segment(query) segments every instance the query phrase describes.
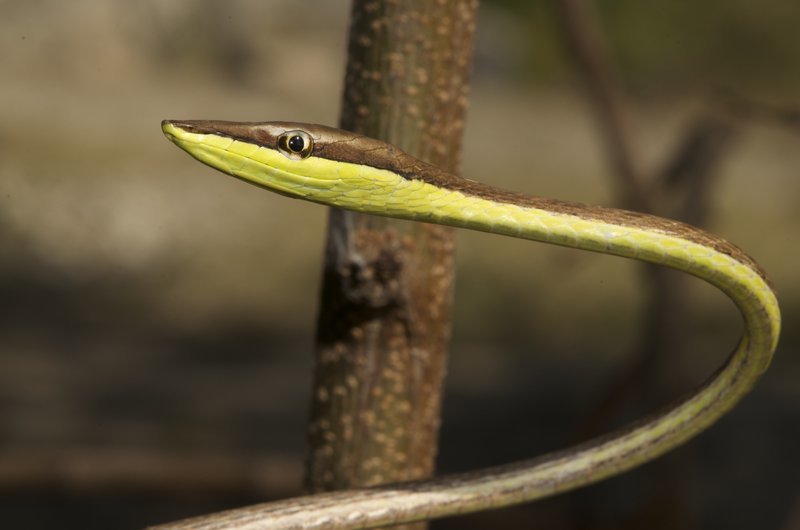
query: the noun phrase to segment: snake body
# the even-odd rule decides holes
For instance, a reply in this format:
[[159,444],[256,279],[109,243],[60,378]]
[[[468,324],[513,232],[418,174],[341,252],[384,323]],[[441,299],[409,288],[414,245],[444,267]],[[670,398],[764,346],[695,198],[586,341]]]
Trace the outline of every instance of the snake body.
[[366,528],[409,522],[503,506],[545,497],[604,479],[655,458],[699,433],[733,407],[752,387],[770,363],[779,336],[780,314],[776,297],[762,268],[741,249],[721,238],[685,224],[645,214],[514,193],[451,175],[380,141],[329,127],[294,123],[244,123],[213,121],[164,121],[161,127],[169,139],[201,162],[237,178],[287,196],[371,214],[455,226],[631,258],[677,269],[698,277],[721,289],[736,305],[744,320],[744,334],[725,364],[708,381],[685,398],[658,413],[625,428],[576,447],[529,460],[463,474],[372,488],[320,494],[244,508],[188,520],[163,527],[203,529]]

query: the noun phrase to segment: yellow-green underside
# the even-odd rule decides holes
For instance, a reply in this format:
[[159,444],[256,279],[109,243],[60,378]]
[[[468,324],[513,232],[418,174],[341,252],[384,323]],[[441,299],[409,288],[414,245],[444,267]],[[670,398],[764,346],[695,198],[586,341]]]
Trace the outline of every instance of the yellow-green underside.
[[[607,444],[574,454],[539,468],[538,472],[547,486],[540,486],[537,497],[571,488],[574,480],[552,481],[551,465],[559,465],[561,476],[570,477],[570,469],[579,470],[605,461],[625,459],[625,464],[604,466],[605,471],[592,477],[592,482],[651,458],[702,430],[748,391],[760,373],[767,368],[777,341],[780,318],[775,295],[760,274],[732,257],[709,247],[672,235],[630,225],[609,223],[562,213],[499,202],[437,187],[421,180],[410,180],[387,170],[311,156],[303,160],[292,160],[275,150],[220,136],[190,133],[170,125],[165,131],[177,144],[204,163],[256,185],[294,197],[373,214],[445,224],[617,255],[669,266],[700,277],[722,289],[734,300],[744,317],[747,331],[733,356],[732,361],[706,388],[656,422],[646,424]],[[499,479],[505,489],[517,487],[531,499],[530,483],[537,478],[529,471],[518,476],[511,474]],[[465,484],[471,495],[485,490],[489,495],[498,484],[486,482],[477,486]],[[651,450],[643,449],[652,440],[661,440]],[[716,409],[714,414],[704,415],[703,410]],[[692,427],[680,428],[683,423],[692,421]],[[515,501],[509,496],[501,504]]]
[[373,214],[440,223],[643,260],[679,269],[702,278],[730,293],[737,303],[755,297],[759,299],[756,305],[764,308],[774,323],[779,319],[778,304],[771,289],[757,272],[728,255],[711,248],[673,235],[627,225],[613,224],[566,214],[489,200],[434,186],[421,180],[410,180],[387,170],[311,156],[302,160],[291,160],[276,150],[221,136],[191,133],[170,125],[167,131],[181,147],[206,164],[250,183],[293,197]]

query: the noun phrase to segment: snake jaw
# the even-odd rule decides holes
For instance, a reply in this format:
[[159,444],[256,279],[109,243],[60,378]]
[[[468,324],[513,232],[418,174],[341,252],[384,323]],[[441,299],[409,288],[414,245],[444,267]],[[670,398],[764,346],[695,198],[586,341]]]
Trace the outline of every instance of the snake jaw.
[[[391,198],[392,191],[411,182],[389,171],[364,165],[333,160],[319,155],[341,147],[341,143],[352,139],[351,135],[338,131],[333,135],[325,127],[290,123],[246,123],[165,120],[162,124],[162,131],[169,140],[193,157],[206,165],[254,185],[291,197],[343,208],[356,209],[365,202],[365,194],[377,204],[369,213],[386,214],[386,208],[380,201]],[[312,153],[302,156],[286,155],[286,135],[304,135],[313,147]]]

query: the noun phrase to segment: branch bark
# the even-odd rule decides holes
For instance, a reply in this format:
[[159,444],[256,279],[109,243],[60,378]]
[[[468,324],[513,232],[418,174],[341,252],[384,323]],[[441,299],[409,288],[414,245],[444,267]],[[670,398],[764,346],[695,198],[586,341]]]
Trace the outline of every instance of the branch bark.
[[[423,478],[432,474],[436,452],[442,390],[451,325],[453,281],[453,235],[451,229],[433,225],[414,224],[331,209],[325,256],[309,436],[306,486],[315,492]],[[411,0],[382,2],[355,0],[353,4],[341,127],[393,143],[408,153],[456,173],[459,168],[477,4],[477,0],[453,0],[446,2]]]

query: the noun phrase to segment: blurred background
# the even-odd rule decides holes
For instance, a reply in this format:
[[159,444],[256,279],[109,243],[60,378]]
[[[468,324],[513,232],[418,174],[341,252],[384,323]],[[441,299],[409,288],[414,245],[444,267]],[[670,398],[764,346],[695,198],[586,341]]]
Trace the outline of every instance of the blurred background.
[[[6,528],[132,528],[297,493],[300,489],[325,217],[324,208],[268,194],[200,166],[164,139],[158,125],[165,118],[302,121],[337,124],[350,2],[234,1],[0,1],[0,513]],[[800,4],[780,0],[653,3],[620,0],[599,3],[596,18],[625,113],[633,152],[644,175],[668,174],[693,146],[712,161],[698,172],[706,184],[701,221],[746,249],[770,272],[784,310],[784,331],[775,363],[752,395],[708,432],[656,463],[585,490],[522,507],[435,523],[437,528],[800,528],[800,402],[798,232],[800,225]],[[733,305],[712,289],[691,280],[681,281],[679,350],[646,364],[640,359],[649,276],[635,263],[482,234],[460,232],[456,316],[441,438],[439,472],[467,470],[557,449],[649,411],[701,381],[723,361],[741,331]],[[585,202],[618,205],[619,196],[606,142],[553,1],[483,0],[463,161],[464,176],[525,192]],[[712,150],[691,139],[709,122],[722,128]]]

